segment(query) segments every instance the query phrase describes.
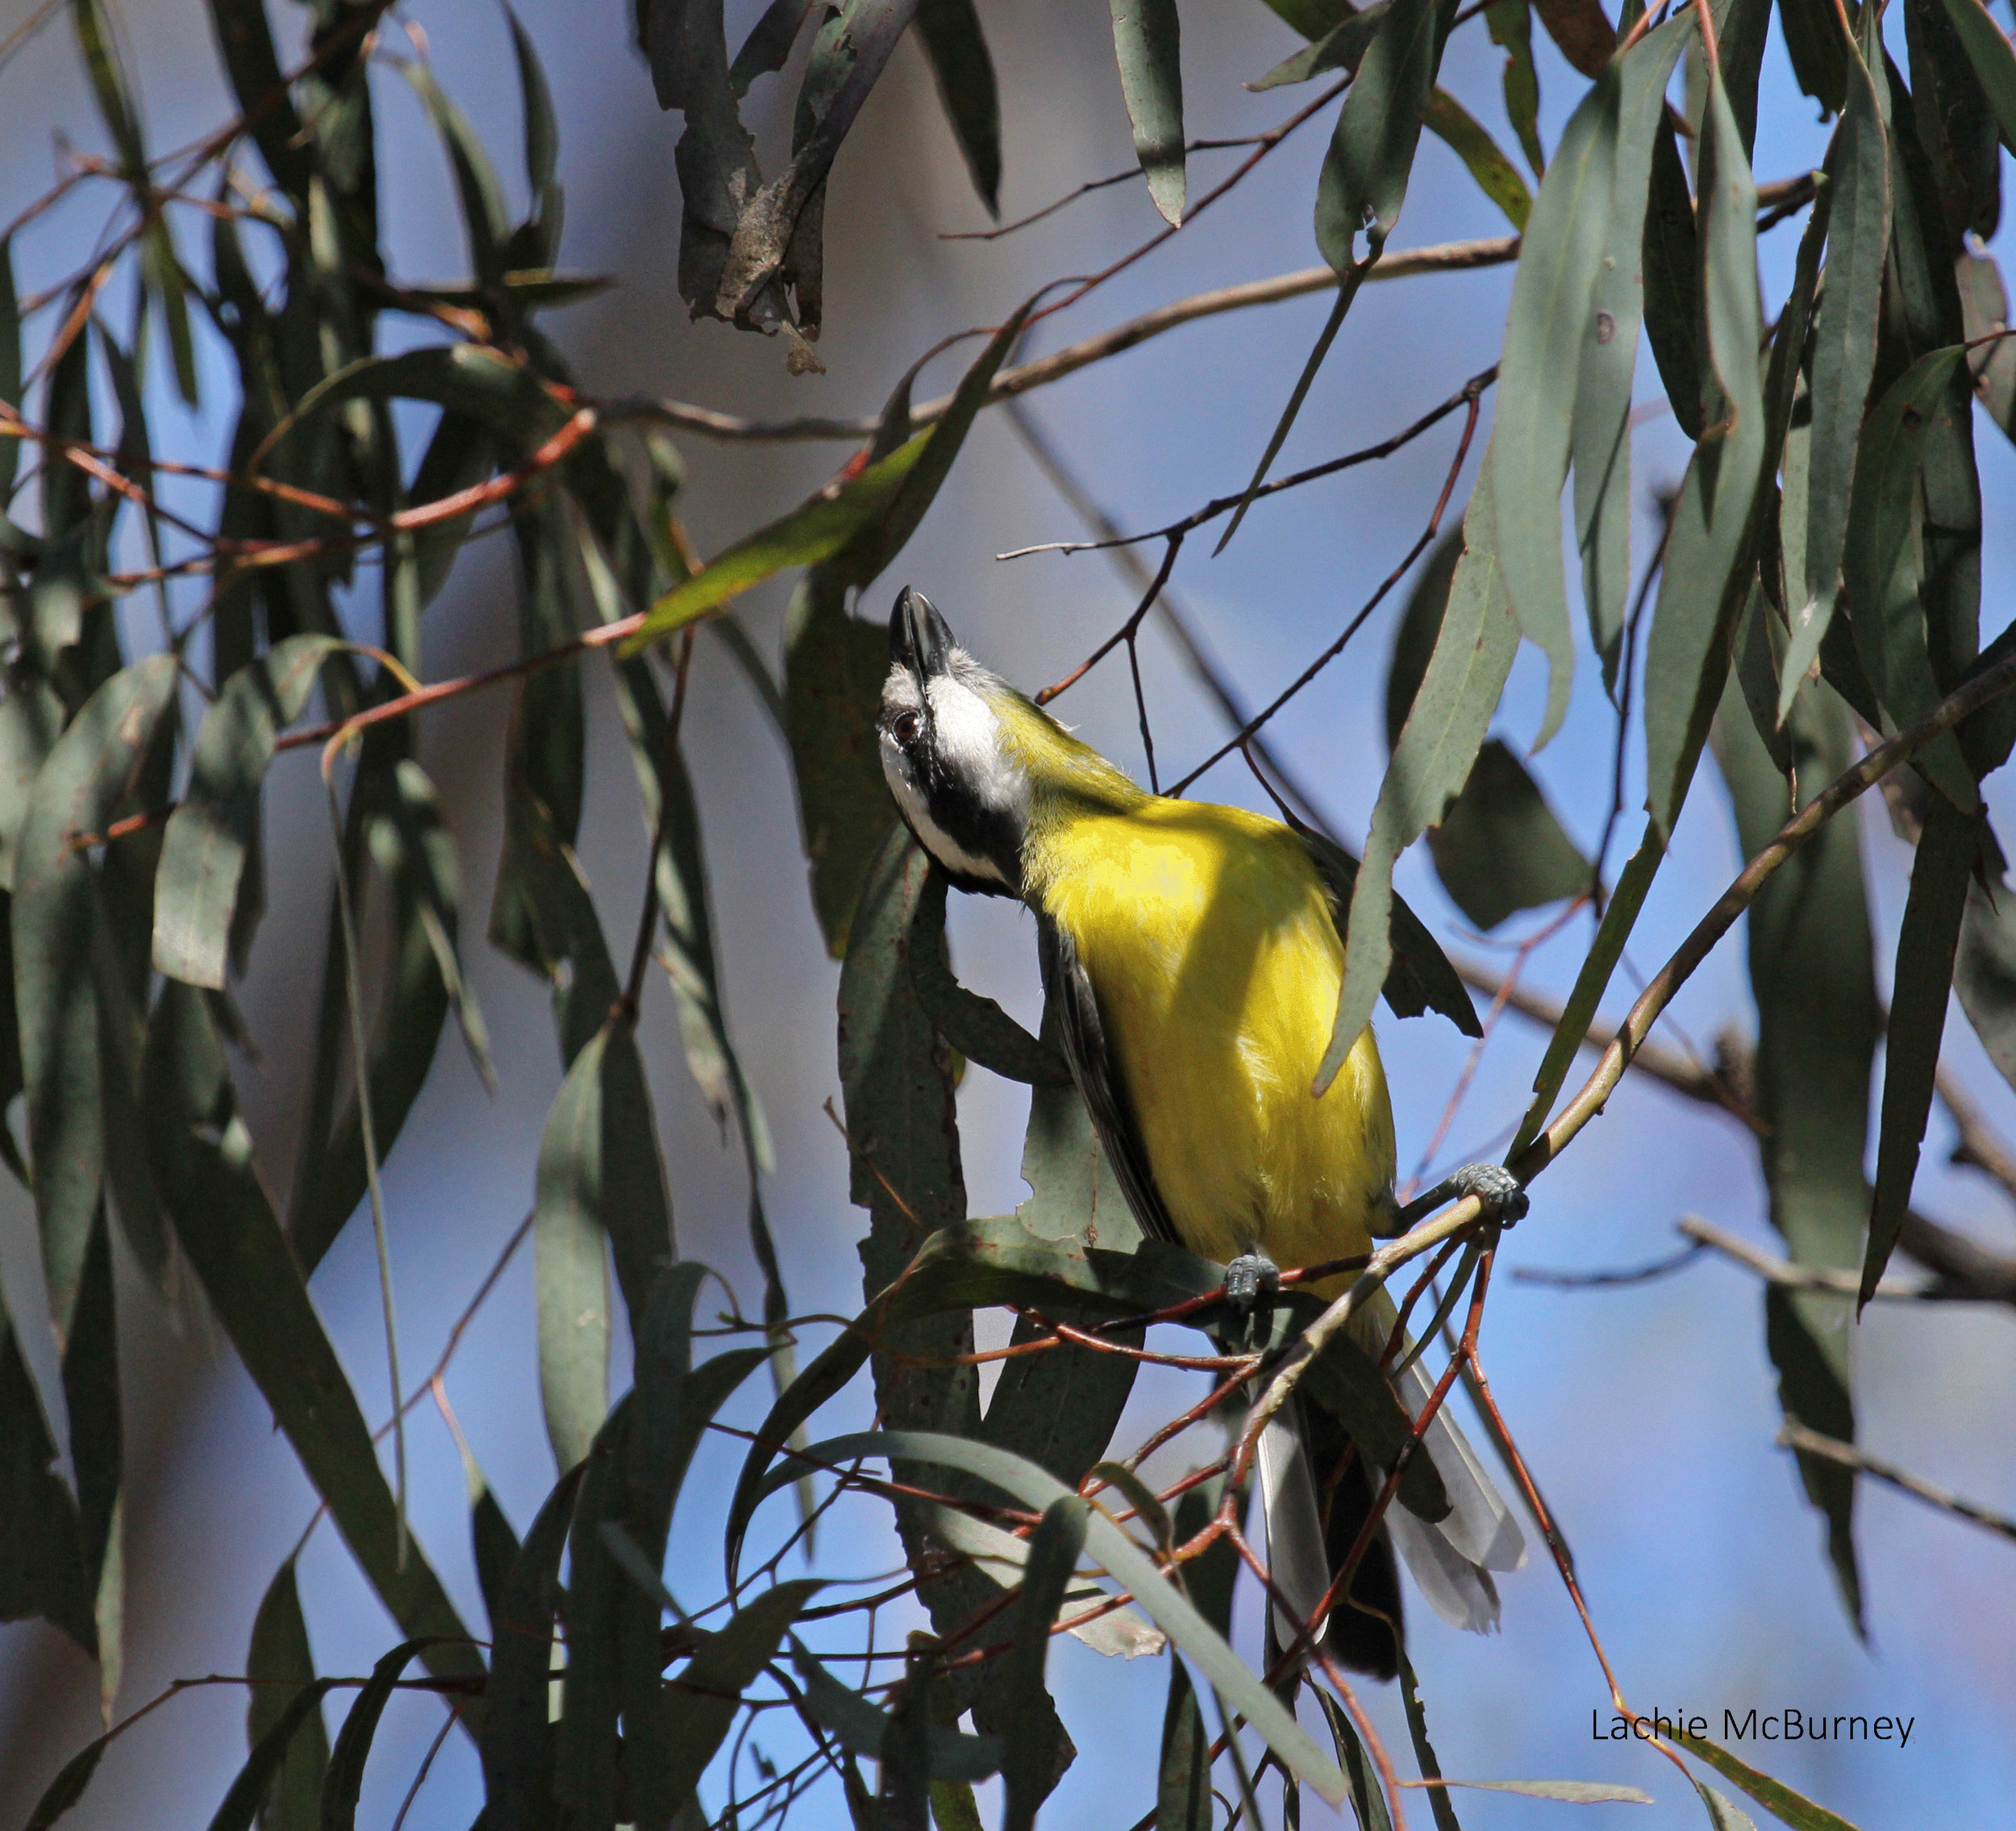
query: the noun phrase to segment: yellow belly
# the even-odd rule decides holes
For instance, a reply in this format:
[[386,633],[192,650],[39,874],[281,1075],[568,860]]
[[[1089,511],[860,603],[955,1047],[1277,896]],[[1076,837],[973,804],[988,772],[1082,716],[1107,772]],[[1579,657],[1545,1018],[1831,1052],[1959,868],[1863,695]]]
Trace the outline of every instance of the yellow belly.
[[1169,1216],[1186,1246],[1220,1261],[1256,1247],[1285,1267],[1367,1250],[1368,1214],[1392,1184],[1395,1147],[1389,1098],[1375,1041],[1368,1026],[1322,1098],[1310,1092],[1335,1019],[1343,955],[1324,891],[1302,841],[1280,824],[1238,809],[1179,801],[1151,801],[1131,813],[1084,815],[1039,843],[1035,873],[1043,909],[1070,935],[1093,988],[1103,1026]]

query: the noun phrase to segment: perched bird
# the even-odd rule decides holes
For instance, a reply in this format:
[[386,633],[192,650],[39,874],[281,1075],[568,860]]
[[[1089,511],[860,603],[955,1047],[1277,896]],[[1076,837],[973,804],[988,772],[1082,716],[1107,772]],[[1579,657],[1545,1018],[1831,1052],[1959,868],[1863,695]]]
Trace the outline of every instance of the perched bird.
[[[1410,1217],[1394,1201],[1395,1141],[1387,1084],[1369,1026],[1320,1098],[1311,1092],[1336,1009],[1344,957],[1331,899],[1305,839],[1279,822],[1235,808],[1154,796],[960,649],[935,607],[907,588],[897,599],[877,728],[881,766],[903,820],[958,888],[1022,899],[1037,916],[1044,988],[1097,1133],[1144,1232],[1228,1265],[1227,1298],[1248,1306],[1285,1265],[1303,1266],[1360,1253]],[[1432,1607],[1454,1625],[1488,1632],[1498,1617],[1492,1571],[1517,1568],[1526,1555],[1518,1525],[1446,1410],[1424,1439],[1452,1507],[1434,1526],[1396,1504],[1325,1631],[1334,1657],[1382,1678],[1394,1674],[1402,1607],[1389,1533]],[[1297,1399],[1274,1419],[1260,1444],[1259,1470],[1274,1579],[1306,1621],[1357,1536],[1385,1471],[1368,1468],[1334,1418]],[[1496,1166],[1472,1166],[1431,1193],[1439,1201],[1477,1192],[1510,1221],[1525,1211],[1523,1192]],[[1358,1339],[1377,1355],[1397,1313],[1383,1291],[1357,1315]],[[1399,1381],[1402,1400],[1418,1417],[1431,1388],[1418,1363]]]

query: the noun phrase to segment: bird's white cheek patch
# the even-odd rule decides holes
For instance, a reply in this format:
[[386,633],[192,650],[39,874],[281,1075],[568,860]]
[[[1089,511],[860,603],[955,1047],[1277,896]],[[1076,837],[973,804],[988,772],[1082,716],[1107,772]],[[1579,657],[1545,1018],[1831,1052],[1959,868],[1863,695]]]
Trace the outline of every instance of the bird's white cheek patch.
[[927,805],[909,777],[900,751],[885,736],[881,746],[885,777],[908,823],[928,851],[941,864],[960,875],[1006,885],[1007,880],[992,860],[973,855],[941,828],[931,816]]

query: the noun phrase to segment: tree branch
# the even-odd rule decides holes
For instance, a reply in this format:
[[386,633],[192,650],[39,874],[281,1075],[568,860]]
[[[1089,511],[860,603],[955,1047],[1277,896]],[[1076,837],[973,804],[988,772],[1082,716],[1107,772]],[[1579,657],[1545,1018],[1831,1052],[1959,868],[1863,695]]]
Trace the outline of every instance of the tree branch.
[[2005,1538],[2016,1541],[2016,1521],[1931,1484],[1886,1461],[1856,1446],[1821,1434],[1789,1421],[1782,1425],[1776,1440],[1781,1446],[1827,1459],[1886,1482],[1930,1506],[1954,1514]]

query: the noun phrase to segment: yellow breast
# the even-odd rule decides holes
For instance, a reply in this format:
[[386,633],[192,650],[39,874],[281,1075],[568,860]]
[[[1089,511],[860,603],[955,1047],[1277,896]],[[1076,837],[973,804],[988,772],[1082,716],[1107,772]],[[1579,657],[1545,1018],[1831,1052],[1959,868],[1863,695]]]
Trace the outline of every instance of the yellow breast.
[[1094,990],[1102,1025],[1169,1216],[1187,1246],[1221,1261],[1256,1247],[1286,1267],[1367,1250],[1367,1216],[1392,1183],[1395,1149],[1387,1086],[1369,1026],[1322,1099],[1310,1092],[1335,1018],[1343,954],[1323,888],[1302,842],[1280,824],[1238,809],[1183,801],[1146,800],[1129,812],[1084,812],[1039,834],[1026,861],[1036,898],[1073,941]]

